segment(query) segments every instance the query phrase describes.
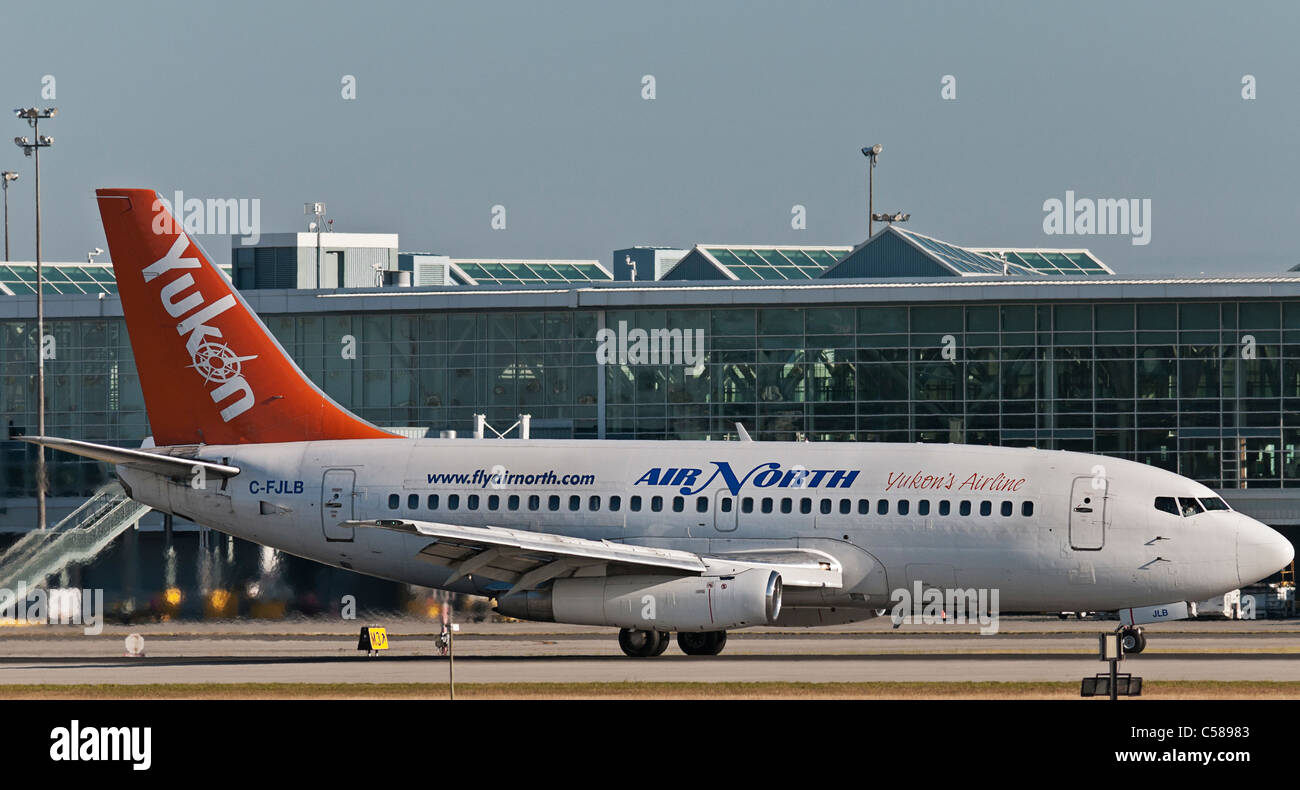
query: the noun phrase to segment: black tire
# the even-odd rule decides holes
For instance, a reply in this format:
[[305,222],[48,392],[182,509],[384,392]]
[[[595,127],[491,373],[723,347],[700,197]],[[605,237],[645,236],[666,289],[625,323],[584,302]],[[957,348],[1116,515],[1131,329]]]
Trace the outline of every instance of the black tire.
[[1137,633],[1137,646],[1133,653],[1136,654],[1141,654],[1146,647],[1147,641],[1144,633],[1139,630]]
[[686,631],[679,631],[676,637],[677,643],[682,652],[688,655],[707,655],[710,641],[708,632]]
[[721,652],[726,643],[727,636],[725,631],[715,631],[711,632],[678,632],[677,637],[679,647],[686,655],[716,655]]
[[712,637],[709,655],[719,655],[723,650],[727,641],[727,633],[725,630],[710,633]]
[[1121,632],[1120,637],[1124,653],[1133,655],[1140,654],[1144,649],[1146,645],[1146,640],[1144,635],[1140,629],[1130,627],[1125,629]]
[[641,658],[654,656],[662,652],[663,646],[667,640],[666,635],[654,630],[648,631],[624,628],[619,631],[619,646],[627,656]]
[[654,631],[657,639],[655,650],[649,655],[654,656],[658,656],[663,654],[671,641],[671,635],[667,632]]

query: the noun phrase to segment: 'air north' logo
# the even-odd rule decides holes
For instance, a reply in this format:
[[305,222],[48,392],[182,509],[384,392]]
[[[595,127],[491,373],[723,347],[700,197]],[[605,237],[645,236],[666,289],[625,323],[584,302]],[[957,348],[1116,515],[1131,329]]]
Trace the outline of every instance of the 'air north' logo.
[[[216,405],[239,398],[219,411],[223,422],[228,422],[254,406],[255,397],[250,386],[242,375],[242,365],[257,356],[239,356],[226,344],[220,341],[223,336],[221,330],[207,323],[236,305],[235,296],[228,294],[207,305],[191,273],[183,272],[166,280],[160,289],[160,298],[163,307],[171,317],[179,319],[176,332],[186,339],[186,347],[192,359],[191,367],[199,373],[207,384],[218,384],[209,394]],[[163,275],[179,270],[201,268],[202,264],[196,257],[182,257],[190,242],[186,234],[180,234],[166,255],[143,270],[144,281],[149,284]]]

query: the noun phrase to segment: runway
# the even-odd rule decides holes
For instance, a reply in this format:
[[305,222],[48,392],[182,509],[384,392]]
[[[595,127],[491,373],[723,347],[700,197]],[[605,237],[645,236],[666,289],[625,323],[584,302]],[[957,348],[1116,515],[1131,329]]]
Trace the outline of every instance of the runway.
[[[1095,656],[1096,633],[1113,629],[1115,621],[1060,621],[1048,618],[1007,618],[998,635],[984,636],[970,630],[932,626],[891,630],[886,622],[794,632],[747,631],[732,633],[722,656],[686,657],[673,645],[659,658],[629,659],[620,652],[612,629],[517,623],[466,624],[454,643],[456,683],[791,682],[958,682],[981,681],[1072,682],[1105,669]],[[390,649],[377,657],[366,657],[355,649],[359,622],[307,620],[295,622],[165,624],[107,628],[98,636],[84,636],[74,627],[0,628],[0,684],[442,683],[447,680],[448,662],[434,647],[435,625],[417,620],[366,621],[389,627]],[[1121,669],[1155,681],[1300,681],[1300,621],[1166,623],[1148,630],[1148,650],[1125,661]],[[132,631],[145,637],[145,657],[125,657],[123,638]]]

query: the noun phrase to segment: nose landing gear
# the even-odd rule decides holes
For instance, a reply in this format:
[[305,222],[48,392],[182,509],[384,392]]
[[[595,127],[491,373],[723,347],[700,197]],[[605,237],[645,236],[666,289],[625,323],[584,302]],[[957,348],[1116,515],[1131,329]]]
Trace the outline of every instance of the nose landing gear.
[[1120,640],[1124,653],[1129,654],[1140,654],[1146,648],[1146,639],[1140,627],[1134,626],[1121,626],[1118,630]]

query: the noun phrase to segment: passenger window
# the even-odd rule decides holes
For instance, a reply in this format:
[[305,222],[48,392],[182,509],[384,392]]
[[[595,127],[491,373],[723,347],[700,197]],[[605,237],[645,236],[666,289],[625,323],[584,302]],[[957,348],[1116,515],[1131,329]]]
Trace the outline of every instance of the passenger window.
[[803,514],[812,514],[812,499],[808,497],[804,497],[800,499],[800,512]]
[[467,509],[472,510],[478,510],[480,497],[476,494],[472,494],[467,497]]
[[488,498],[488,510],[493,511],[499,510],[500,504],[500,500],[499,495],[492,494]]
[[766,514],[769,514],[773,512],[773,499],[769,497],[764,497],[761,502],[761,511]]
[[407,508],[411,510],[416,510],[419,506],[419,495],[415,494],[411,494],[407,496]]
[[909,500],[903,499],[898,501],[897,506],[897,513],[900,515],[907,515],[910,510],[910,504]]
[[548,510],[554,512],[560,509],[560,495],[550,495],[548,498]]
[[992,511],[992,506],[990,501],[986,500],[981,501],[979,511],[981,516],[989,516]]
[[610,512],[618,512],[621,508],[621,497],[617,495],[611,495],[608,503]]
[[531,511],[536,511],[540,510],[540,495],[529,495],[528,504],[528,509]]
[[840,499],[839,510],[840,514],[849,514],[851,511],[852,500],[846,498]]
[[1154,507],[1159,511],[1165,512],[1174,515],[1181,515],[1180,511],[1173,497],[1156,497],[1154,501]]
[[793,509],[793,502],[791,498],[787,497],[781,499],[780,506],[781,513],[787,514],[791,513]]
[[819,510],[823,514],[830,514],[832,511],[832,500],[824,498],[820,500]]
[[728,497],[722,499],[720,502],[720,508],[722,512],[727,513],[732,512],[733,506],[733,500]]
[[672,511],[678,513],[683,512],[684,508],[684,498],[680,496],[674,496],[672,502]]
[[394,493],[389,495],[388,500],[388,505],[389,509],[395,510],[400,507],[400,495]]
[[1180,508],[1184,517],[1188,517],[1193,516],[1205,510],[1195,498],[1187,497],[1180,497],[1178,500]]
[[1002,517],[1010,517],[1013,513],[1013,505],[1011,501],[1002,501],[1000,509]]
[[447,496],[447,510],[458,510],[460,502],[460,495],[456,494],[452,494]]
[[1034,509],[1034,505],[1032,501],[1026,501],[1022,503],[1021,511],[1023,516],[1028,517],[1033,516]]
[[705,513],[708,509],[708,498],[701,496],[696,498],[696,510],[700,513]]
[[663,509],[663,496],[653,496],[651,500],[651,510],[654,512],[661,512]]
[[1207,511],[1224,511],[1229,510],[1228,505],[1221,498],[1213,497],[1207,497],[1199,500]]
[[971,513],[971,502],[968,500],[961,500],[959,507],[959,514],[962,516],[969,516]]
[[865,499],[858,499],[858,513],[863,515],[868,514],[870,509],[869,500]]
[[887,515],[889,511],[888,500],[882,499],[877,501],[877,515]]
[[520,504],[520,495],[510,495],[507,500],[507,506],[508,510],[513,511],[519,510]]
[[601,501],[600,496],[593,495],[589,497],[588,504],[588,509],[592,511],[600,511]]
[[918,515],[925,516],[929,515],[930,511],[930,500],[918,500]]
[[944,516],[949,516],[951,508],[950,501],[946,500],[940,500],[938,510],[939,515]]
[[633,512],[639,512],[642,508],[642,498],[638,495],[633,495],[629,501],[629,509]]
[[742,499],[741,508],[742,512],[747,514],[753,512],[754,503],[752,497],[746,497]]
[[569,511],[579,511],[581,504],[581,498],[577,495],[570,495],[568,502],[568,507]]
[[426,501],[428,510],[434,510],[438,509],[439,503],[439,495],[435,494],[429,494]]

